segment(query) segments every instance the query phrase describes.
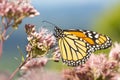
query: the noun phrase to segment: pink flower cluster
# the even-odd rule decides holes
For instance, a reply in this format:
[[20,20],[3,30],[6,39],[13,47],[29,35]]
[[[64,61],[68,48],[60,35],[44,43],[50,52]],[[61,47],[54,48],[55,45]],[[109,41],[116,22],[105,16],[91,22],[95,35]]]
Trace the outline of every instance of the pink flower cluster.
[[[25,80],[23,79],[28,80],[50,80],[48,79],[57,80],[62,80],[60,75],[58,72],[57,74],[54,72],[47,72],[46,74],[46,70],[44,73],[43,67],[45,67],[45,66],[49,59],[50,61],[51,59],[52,58],[48,58],[46,55],[46,53],[48,53],[52,47],[53,48],[55,45],[56,40],[55,38],[51,32],[48,32],[48,30],[44,28],[40,28],[40,30],[38,31],[36,31],[35,26],[30,24],[26,24],[25,27],[25,31],[26,29],[28,43],[26,47],[26,50],[28,54],[27,55],[26,59],[24,63],[21,67],[22,68],[20,68],[23,73],[21,77],[17,79],[20,80]],[[54,48],[54,59],[57,60],[60,58],[59,49],[60,48]]]
[[48,60],[48,58],[44,57],[40,57],[42,58],[34,58],[28,61],[24,64],[25,65],[21,67],[21,70],[30,70],[30,68],[35,68],[36,67],[40,68],[45,66]]
[[109,58],[111,58],[112,59],[120,62],[120,44],[119,44],[116,42],[115,42],[112,49],[111,50],[109,54]]
[[18,80],[62,80],[61,75],[60,77],[61,74],[57,72],[51,71],[46,70],[42,68],[38,68],[34,67],[28,71],[25,72],[24,75],[20,75],[22,76],[17,79]]
[[[33,17],[40,14],[39,13],[33,6],[32,6],[28,0],[0,0],[0,16],[2,16],[2,25],[3,23],[4,27],[7,27],[12,26],[14,28],[18,28],[18,26],[22,21],[25,17]],[[8,25],[6,25],[7,22]]]
[[97,54],[99,55],[92,54],[90,58],[86,63],[80,66],[76,67],[75,68],[71,70],[71,69],[64,70],[63,72],[63,76],[65,80],[119,80],[120,78],[120,44],[116,43],[115,43],[108,56],[104,54]]
[[33,57],[38,56],[42,56],[46,54],[53,45],[54,47],[55,41],[56,40],[52,33],[49,33],[47,29],[43,28],[40,29],[38,33],[35,29],[35,26],[33,25],[28,24],[24,27],[26,28],[26,32],[28,36],[27,38],[28,40],[28,45],[26,46],[26,50],[30,56],[31,55]]
[[31,4],[30,6],[30,2],[29,4],[28,0],[0,0],[0,15],[3,16],[10,17],[11,18],[15,16],[16,16],[16,18],[21,16],[25,16],[34,17],[35,15],[39,15],[39,12],[35,9],[34,8]]
[[23,19],[27,17],[33,17],[40,14],[35,8],[31,5],[29,0],[0,0],[0,14],[1,18],[0,16],[1,20],[0,18],[1,22],[0,33],[1,34],[0,37],[1,35],[0,44],[0,57],[2,54],[2,49],[4,41],[8,39],[9,36],[10,38],[10,36],[14,31],[15,30],[8,32],[6,31],[11,27],[15,29],[18,29],[18,27],[22,22]]

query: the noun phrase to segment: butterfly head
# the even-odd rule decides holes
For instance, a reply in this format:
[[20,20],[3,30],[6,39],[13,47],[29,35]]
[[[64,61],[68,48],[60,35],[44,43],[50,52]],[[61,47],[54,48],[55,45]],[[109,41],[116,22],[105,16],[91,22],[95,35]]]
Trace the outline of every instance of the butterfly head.
[[56,26],[55,25],[54,32],[55,30],[54,36],[58,39],[62,37],[63,35],[63,30]]

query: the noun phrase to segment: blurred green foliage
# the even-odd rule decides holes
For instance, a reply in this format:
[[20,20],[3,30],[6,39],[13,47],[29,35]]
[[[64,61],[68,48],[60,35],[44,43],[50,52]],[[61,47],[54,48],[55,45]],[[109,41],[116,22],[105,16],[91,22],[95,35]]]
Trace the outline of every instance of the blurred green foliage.
[[94,25],[93,29],[99,32],[107,35],[111,37],[112,41],[115,41],[120,42],[120,3],[106,10],[97,18],[96,19],[94,22],[95,26]]
[[60,60],[59,62],[49,61],[48,62],[45,68],[53,71],[59,71],[57,72],[64,70],[62,69],[71,68],[73,67],[69,67],[65,64],[62,64],[64,63]]

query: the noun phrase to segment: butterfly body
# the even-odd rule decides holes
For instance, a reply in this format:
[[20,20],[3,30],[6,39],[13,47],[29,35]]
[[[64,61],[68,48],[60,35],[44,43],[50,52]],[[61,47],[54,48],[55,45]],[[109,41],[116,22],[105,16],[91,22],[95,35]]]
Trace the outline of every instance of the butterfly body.
[[86,62],[90,56],[91,54],[92,53],[97,50],[104,49],[105,49],[111,46],[112,44],[111,40],[108,36],[101,34],[99,34],[96,32],[85,30],[80,30],[76,29],[78,30],[71,29],[67,30],[63,30],[56,26],[55,27],[55,34],[54,34],[57,39],[61,54],[61,56],[63,63],[67,64],[69,66],[77,66],[82,64]]

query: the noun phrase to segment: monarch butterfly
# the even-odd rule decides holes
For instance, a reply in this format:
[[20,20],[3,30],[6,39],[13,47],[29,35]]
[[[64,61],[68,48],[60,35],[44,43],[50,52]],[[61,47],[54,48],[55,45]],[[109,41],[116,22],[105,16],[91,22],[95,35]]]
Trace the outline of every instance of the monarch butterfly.
[[[74,29],[64,30],[61,29],[57,26],[55,26],[54,31],[55,31],[54,35],[56,38],[57,39],[60,50],[61,56],[63,63],[67,64],[69,66],[78,66],[86,62],[90,56],[91,54],[92,53],[97,50],[104,49],[105,49],[111,46],[112,45],[112,41],[111,40],[108,36],[101,34],[98,33],[93,31],[83,30]],[[48,23],[50,23],[49,21]]]
[[111,46],[112,45],[112,41],[111,40],[108,36],[101,34],[99,34],[96,32],[85,30],[63,30],[56,26],[55,27],[55,34],[54,34],[58,41],[59,49],[60,47],[61,56],[63,63],[67,64],[69,66],[77,66],[82,64],[86,62],[86,60],[90,57],[91,53],[97,50],[104,49],[105,49]]

